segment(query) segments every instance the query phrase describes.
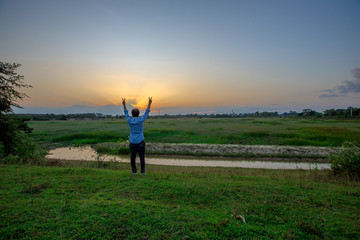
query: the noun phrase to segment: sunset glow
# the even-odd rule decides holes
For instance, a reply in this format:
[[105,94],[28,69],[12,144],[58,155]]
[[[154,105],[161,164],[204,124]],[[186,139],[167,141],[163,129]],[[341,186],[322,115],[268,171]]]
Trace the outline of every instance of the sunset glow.
[[[36,1],[0,1],[0,23],[2,31],[0,38],[1,61],[21,63],[20,71],[25,77],[25,81],[34,87],[25,91],[30,97],[21,103],[25,108],[16,111],[23,112],[47,112],[64,113],[74,111],[84,112],[95,111],[117,114],[121,113],[121,98],[127,98],[129,107],[146,108],[148,96],[153,96],[153,113],[213,113],[234,111],[238,112],[262,110],[267,111],[285,111],[312,108],[317,110],[357,106],[360,101],[360,80],[355,73],[360,66],[360,34],[358,30],[360,1],[277,1],[114,1]],[[111,105],[113,110],[101,110]]]

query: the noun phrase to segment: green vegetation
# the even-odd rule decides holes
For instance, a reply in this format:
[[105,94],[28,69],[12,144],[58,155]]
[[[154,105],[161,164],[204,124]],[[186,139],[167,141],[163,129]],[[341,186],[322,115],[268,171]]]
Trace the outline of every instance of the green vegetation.
[[[315,119],[287,118],[265,118],[261,119],[239,118],[225,118],[217,119],[207,118],[195,119],[197,118],[160,119],[150,118],[145,122],[144,129],[145,138],[147,142],[175,143],[202,143],[225,144],[247,144],[309,146],[341,146],[345,141],[356,142],[360,142],[360,131],[359,126],[360,120],[337,120]],[[129,134],[129,128],[125,120],[100,120],[58,121],[31,121],[30,125],[34,130],[32,135],[38,143],[49,144],[54,146],[63,145],[71,145],[92,144],[104,142],[114,142],[126,140]]]
[[16,71],[22,65],[13,63],[13,64],[2,62],[0,60],[0,159],[5,158],[7,162],[26,162],[41,161],[46,153],[27,135],[33,130],[27,125],[27,121],[31,118],[20,118],[13,113],[12,107],[21,107],[17,102],[28,96],[27,95],[18,91],[18,89],[32,87],[23,82],[24,76],[17,74]]
[[332,171],[336,174],[344,174],[352,178],[359,180],[360,174],[360,147],[352,143],[351,143],[346,142],[343,146],[341,151],[337,153],[332,155],[329,157],[329,161],[331,164]]
[[97,153],[102,154],[116,155],[120,155],[129,154],[130,152],[130,148],[128,147],[117,146],[115,147],[108,147],[107,144],[98,144],[94,146]]
[[[100,154],[95,162],[42,160],[43,153],[25,132],[31,132],[24,122],[17,119],[12,122],[15,131],[5,131],[11,138],[12,155],[2,140],[0,144],[0,239],[51,239],[55,238],[68,239],[267,239],[359,239],[360,191],[359,182],[353,181],[354,175],[359,176],[359,151],[352,145],[330,159],[335,173],[347,173],[334,176],[328,171],[274,170],[147,166],[148,176],[130,175],[129,165],[113,162],[103,162]],[[198,118],[161,119],[151,118],[144,125],[146,141],[168,143],[263,144],[288,145],[340,146],[347,141],[360,142],[359,120],[294,119],[268,118],[260,119],[242,118]],[[123,142],[128,138],[129,130],[127,123],[123,120],[74,121],[31,121],[30,125],[34,130],[30,135],[40,144],[51,146],[93,144],[111,142]],[[101,153],[128,154],[130,150],[126,147],[111,149],[97,144],[97,151]]]
[[75,133],[67,134],[56,137],[51,141],[56,142],[70,142],[74,141],[74,143],[79,144],[90,144],[102,142],[113,142],[120,141],[124,140],[122,139],[120,134],[116,132],[91,132],[87,133]]
[[[59,238],[66,239],[255,239],[359,239],[360,191],[359,183],[331,177],[326,171],[292,171],[210,168],[196,168],[148,166],[148,176],[130,175],[128,164],[107,163],[112,169],[89,168],[94,162],[48,162],[52,165],[62,165],[62,167],[17,166],[5,165],[0,166],[0,204],[1,208],[0,223],[0,238],[45,239]],[[82,168],[74,166],[83,164]]]
[[[173,158],[177,156],[195,156],[199,157],[203,160],[212,160],[216,157],[224,160],[239,161],[255,159],[262,160],[288,161],[293,162],[328,162],[328,156],[320,153],[292,153],[291,151],[283,153],[266,153],[247,151],[237,151],[222,149],[218,149],[218,151],[212,151],[209,149],[199,148],[194,144],[187,144],[187,146],[173,146],[177,144],[155,144],[159,146],[151,145],[147,142],[146,154],[156,156],[156,157],[163,156]],[[115,142],[109,142],[105,143],[99,143],[93,146],[93,148],[98,154],[117,155],[127,155],[130,153],[129,144],[126,142],[121,143]],[[222,157],[228,158],[226,160]]]
[[[71,239],[267,239],[360,239],[359,223],[360,185],[346,174],[333,175],[330,171],[275,170],[154,166],[147,166],[148,176],[130,175],[129,165],[113,162],[103,162],[100,154],[95,162],[67,161],[27,161],[25,165],[11,165],[11,163],[22,163],[17,155],[9,155],[4,159],[5,149],[0,143],[0,210],[0,239],[50,239],[54,238]],[[270,118],[258,119],[244,118],[198,119],[194,118],[162,119],[150,118],[144,123],[146,142],[178,143],[255,144],[334,146],[340,146],[346,141],[360,142],[359,120],[294,119]],[[56,146],[122,142],[128,138],[129,129],[125,119],[116,120],[44,121],[31,121],[29,126],[34,129],[31,135],[39,143],[52,147]],[[128,146],[112,149],[98,144],[96,150],[100,153],[129,154]],[[37,148],[24,148],[26,138],[20,138],[17,150],[20,156]],[[332,162],[342,168],[349,167],[342,152]]]

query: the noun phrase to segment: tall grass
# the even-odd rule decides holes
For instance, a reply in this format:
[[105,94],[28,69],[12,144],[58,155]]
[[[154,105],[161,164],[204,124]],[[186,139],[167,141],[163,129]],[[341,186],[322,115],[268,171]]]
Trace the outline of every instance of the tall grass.
[[[341,120],[324,120],[318,119],[312,120],[271,118],[267,119],[208,119],[204,118],[200,119],[153,119],[149,118],[144,125],[144,134],[147,142],[180,143],[202,143],[225,144],[262,144],[266,145],[321,146],[340,146],[344,141],[360,142],[360,131],[359,126],[360,120],[355,121]],[[119,120],[117,121],[68,121],[30,122],[30,126],[35,129],[32,135],[39,143],[49,144],[90,144],[104,142],[118,141],[119,138],[123,139],[127,139],[129,134],[129,128],[125,120]]]
[[51,140],[54,142],[69,142],[75,144],[92,144],[104,142],[115,142],[120,140],[121,141],[123,140],[127,137],[117,132],[88,132],[86,133],[76,133],[66,134],[59,136],[56,137]]

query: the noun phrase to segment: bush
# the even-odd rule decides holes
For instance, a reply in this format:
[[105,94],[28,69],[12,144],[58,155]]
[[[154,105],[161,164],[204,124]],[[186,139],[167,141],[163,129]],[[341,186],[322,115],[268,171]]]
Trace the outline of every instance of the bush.
[[0,159],[4,158],[5,156],[5,149],[2,143],[0,143]]
[[45,160],[45,157],[47,153],[44,149],[34,142],[35,141],[26,134],[22,132],[21,131],[18,135],[17,154],[19,157],[21,162],[19,163],[36,164],[43,164]]
[[17,132],[15,138],[16,142],[12,145],[13,151],[12,153],[7,155],[4,159],[5,163],[9,163],[14,164],[18,163],[25,164],[43,164],[45,159],[46,154],[47,152],[33,141],[34,140],[27,135],[28,134],[21,132]]
[[358,144],[349,142],[345,142],[342,146],[341,150],[337,153],[333,154],[329,156],[329,161],[331,164],[331,168],[334,174],[336,175],[342,173],[340,174],[345,174],[352,178],[359,178],[360,176],[360,148]]
[[114,146],[108,145],[99,145],[99,144],[95,146],[95,151],[100,154],[120,155],[125,155],[130,153],[130,151],[129,147],[125,147],[113,145]]
[[117,151],[118,154],[121,155],[129,154],[130,152],[130,151],[129,147],[119,147]]

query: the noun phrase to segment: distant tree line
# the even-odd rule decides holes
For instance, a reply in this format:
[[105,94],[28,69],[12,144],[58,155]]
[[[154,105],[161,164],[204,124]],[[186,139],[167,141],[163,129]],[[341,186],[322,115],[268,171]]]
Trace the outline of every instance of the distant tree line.
[[89,119],[94,120],[101,119],[118,118],[122,118],[122,116],[118,115],[115,116],[111,115],[104,115],[100,113],[88,113],[68,114],[56,114],[50,113],[52,114],[16,114],[20,117],[33,120],[39,121],[60,120],[85,120]]
[[[292,111],[282,113],[274,112],[267,112],[269,111],[250,113],[242,113],[212,114],[183,114],[171,115],[167,114],[163,115],[154,115],[149,117],[157,119],[158,118],[268,118],[275,117],[294,118],[298,117],[303,118],[360,118],[360,108],[353,107],[349,107],[345,109],[326,109],[323,113],[310,109],[304,109],[300,112]],[[79,113],[77,114],[17,114],[18,116],[26,119],[39,121],[60,120],[90,120],[113,119],[120,119],[125,117],[122,115],[106,115],[99,113]]]

